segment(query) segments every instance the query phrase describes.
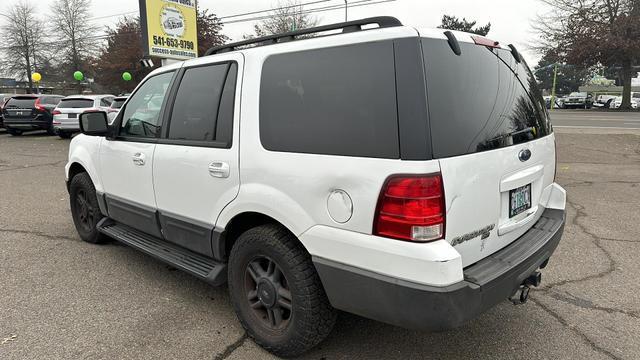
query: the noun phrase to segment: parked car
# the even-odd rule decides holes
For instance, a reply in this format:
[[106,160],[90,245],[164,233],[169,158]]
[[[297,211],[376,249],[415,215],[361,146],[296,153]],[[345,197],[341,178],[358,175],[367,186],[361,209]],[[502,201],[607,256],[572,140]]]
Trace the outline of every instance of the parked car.
[[14,136],[21,135],[24,131],[41,130],[45,130],[50,134],[54,134],[54,130],[52,124],[52,111],[63,97],[59,95],[26,94],[28,95],[15,95],[8,100],[3,110],[4,125],[8,133]]
[[616,98],[616,95],[597,95],[596,100],[593,104],[594,107],[608,108],[612,107],[611,106],[612,101]]
[[89,109],[108,110],[115,96],[111,95],[73,95],[63,98],[53,112],[53,124],[56,134],[62,138],[70,138],[72,134],[80,131],[78,120],[78,115],[83,112]]
[[0,128],[4,128],[4,119],[3,110],[6,103],[12,96],[17,95],[15,94],[0,94]]
[[[619,96],[617,97],[616,97],[612,100],[610,108],[615,109],[617,109],[621,107],[623,97]],[[632,96],[631,101],[631,106],[634,110],[638,108],[638,102],[640,102],[640,98],[633,98]]]
[[[110,126],[105,111],[90,111],[79,115],[82,133],[71,141],[66,172],[72,218],[81,239],[95,244],[109,236],[218,286],[228,281],[231,302],[242,325],[256,342],[278,356],[294,357],[320,343],[333,328],[337,309],[407,328],[437,330],[457,327],[507,298],[516,303],[526,302],[530,286],[539,286],[541,273],[560,240],[565,220],[566,191],[555,182],[556,157],[554,132],[532,73],[517,50],[477,35],[443,30],[406,27],[393,17],[380,17],[312,28],[233,43],[210,49],[204,57],[155,69],[140,83]],[[546,316],[536,308],[530,308],[527,317]],[[334,30],[332,36],[308,36]]]
[[107,110],[108,119],[110,123],[114,120],[123,105],[128,97],[126,96],[118,96],[120,97],[115,97],[112,102],[111,105]]
[[[552,96],[543,96],[544,101],[547,109],[551,109],[551,102]],[[556,95],[555,100],[555,104],[554,108],[560,108],[561,106],[560,102],[559,104],[559,99]]]
[[593,104],[593,100],[592,95],[585,92],[573,92],[564,98],[562,103],[564,108],[579,108],[590,109]]

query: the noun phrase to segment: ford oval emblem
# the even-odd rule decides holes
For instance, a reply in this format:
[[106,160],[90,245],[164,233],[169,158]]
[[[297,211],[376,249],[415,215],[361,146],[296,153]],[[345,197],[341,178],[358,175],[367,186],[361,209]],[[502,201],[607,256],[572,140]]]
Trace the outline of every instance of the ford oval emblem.
[[520,161],[523,162],[524,162],[530,159],[531,155],[531,151],[528,149],[524,149],[520,151],[518,156]]

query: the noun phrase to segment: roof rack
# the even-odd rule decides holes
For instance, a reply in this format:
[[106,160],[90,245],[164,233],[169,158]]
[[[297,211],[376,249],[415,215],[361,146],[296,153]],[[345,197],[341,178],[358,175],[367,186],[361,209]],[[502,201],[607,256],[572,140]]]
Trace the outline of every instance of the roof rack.
[[402,26],[402,24],[397,18],[388,16],[374,17],[351,21],[321,26],[278,34],[255,38],[210,48],[205,54],[205,56],[233,51],[240,47],[249,45],[262,46],[286,42],[295,40],[299,36],[323,32],[333,30],[337,30],[342,29],[342,33],[354,32],[363,30],[362,27],[366,25],[377,24],[378,28],[382,28]]

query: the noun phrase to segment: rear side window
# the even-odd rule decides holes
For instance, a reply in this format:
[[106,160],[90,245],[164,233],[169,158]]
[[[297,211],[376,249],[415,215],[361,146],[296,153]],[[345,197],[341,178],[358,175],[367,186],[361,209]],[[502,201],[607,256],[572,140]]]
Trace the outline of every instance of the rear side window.
[[124,99],[121,100],[117,99],[113,101],[111,105],[111,108],[118,109],[120,109],[126,100]]
[[437,39],[422,39],[426,73],[433,153],[436,158],[454,156],[495,149],[527,142],[547,135],[551,130],[542,98],[531,73],[524,63],[516,63],[511,53],[505,50],[491,50],[487,47],[460,42],[462,53],[459,57],[453,53],[446,41]]
[[223,141],[218,133],[219,127],[218,123],[223,121],[227,123],[231,122],[233,102],[223,102],[224,94],[232,96],[236,85],[230,88],[225,86],[226,83],[235,83],[236,70],[237,64],[223,63],[186,69],[179,86],[171,114],[168,137],[173,140],[208,141]]
[[93,107],[94,101],[95,100],[87,99],[62,99],[58,105],[58,108],[89,108]]
[[388,41],[304,51],[270,56],[263,65],[260,91],[260,136],[262,144],[268,150],[278,151],[381,158],[399,158],[398,122],[397,115],[393,43]]
[[113,98],[109,98],[111,97],[107,98],[102,98],[100,101],[100,105],[104,107],[109,107],[111,105],[112,101]]
[[35,104],[36,98],[28,97],[19,97],[15,98],[15,97],[9,100],[6,105],[6,108],[11,108],[28,109],[33,108]]

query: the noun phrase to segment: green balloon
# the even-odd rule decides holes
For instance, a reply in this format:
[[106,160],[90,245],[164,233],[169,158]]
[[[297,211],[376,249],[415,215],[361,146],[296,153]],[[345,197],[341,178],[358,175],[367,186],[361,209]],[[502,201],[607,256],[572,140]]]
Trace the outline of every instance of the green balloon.
[[74,79],[78,81],[82,81],[84,78],[84,77],[83,73],[79,71],[75,71],[73,75]]
[[132,80],[132,75],[128,72],[124,72],[122,75],[122,79],[125,81],[129,81]]

